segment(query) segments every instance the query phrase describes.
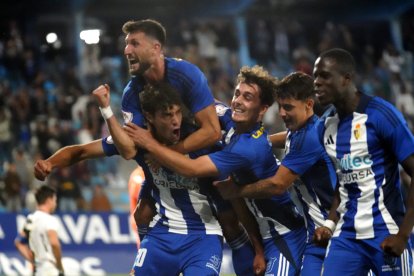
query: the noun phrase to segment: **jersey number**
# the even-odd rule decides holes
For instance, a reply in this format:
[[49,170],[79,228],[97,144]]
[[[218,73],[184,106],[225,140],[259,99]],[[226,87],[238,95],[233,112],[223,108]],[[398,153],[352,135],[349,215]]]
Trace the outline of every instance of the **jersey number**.
[[147,253],[147,249],[146,248],[142,248],[138,250],[137,256],[135,260],[134,266],[141,267],[142,267],[143,264]]

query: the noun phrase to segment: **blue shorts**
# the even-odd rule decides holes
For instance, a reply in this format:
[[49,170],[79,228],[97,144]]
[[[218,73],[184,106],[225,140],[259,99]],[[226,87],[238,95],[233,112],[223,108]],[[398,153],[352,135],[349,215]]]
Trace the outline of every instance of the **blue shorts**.
[[354,276],[356,275],[367,276],[371,269],[376,276],[383,275],[411,275],[412,259],[412,255],[410,243],[409,242],[401,257],[393,257],[384,254],[383,250],[379,247],[384,238],[385,237],[380,237],[372,239],[359,240],[336,237],[331,239],[327,250],[327,254],[324,262],[322,275],[326,276],[333,275],[347,275]]
[[292,275],[299,275],[301,267],[303,254],[306,244],[306,229],[303,227],[280,236],[263,240],[265,251],[265,255],[267,263],[266,275],[279,275],[283,276]]
[[316,245],[311,243],[312,244],[307,244],[306,247],[305,251],[303,255],[303,259],[301,271],[301,276],[308,276],[321,275],[321,273],[322,267],[326,252],[326,248],[321,247],[317,246]]
[[170,233],[152,235],[150,232],[145,237],[137,254],[133,267],[134,275],[148,275],[167,276],[183,274],[184,275],[203,275],[214,276],[219,275],[222,260],[223,244],[222,237],[218,235],[194,234],[187,235]]

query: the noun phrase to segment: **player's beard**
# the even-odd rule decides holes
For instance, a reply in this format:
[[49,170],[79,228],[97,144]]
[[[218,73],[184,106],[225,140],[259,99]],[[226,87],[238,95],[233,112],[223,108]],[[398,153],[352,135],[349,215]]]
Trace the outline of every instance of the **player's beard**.
[[151,64],[149,62],[141,61],[143,62],[139,62],[139,66],[137,70],[131,71],[130,72],[131,75],[136,76],[143,76],[147,70],[151,67]]

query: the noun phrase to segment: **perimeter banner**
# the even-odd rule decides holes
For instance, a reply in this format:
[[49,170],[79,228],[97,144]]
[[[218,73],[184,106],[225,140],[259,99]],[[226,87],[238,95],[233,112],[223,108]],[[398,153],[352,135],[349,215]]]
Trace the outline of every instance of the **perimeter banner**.
[[[127,275],[131,269],[135,259],[137,247],[135,234],[130,226],[129,219],[129,213],[61,213],[53,215],[58,219],[60,225],[58,234],[62,245],[63,263],[65,270],[65,275],[96,275],[119,274]],[[17,235],[18,231],[22,229],[27,214],[4,213],[0,213],[0,275],[31,275],[31,271],[30,264],[23,259],[19,254],[14,245],[14,240]],[[224,273],[232,273],[231,253],[226,245],[221,272]]]

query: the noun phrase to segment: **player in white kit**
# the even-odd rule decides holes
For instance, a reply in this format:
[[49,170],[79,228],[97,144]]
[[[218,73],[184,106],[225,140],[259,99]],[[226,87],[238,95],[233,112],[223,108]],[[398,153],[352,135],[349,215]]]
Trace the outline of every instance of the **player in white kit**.
[[43,185],[36,191],[35,196],[37,203],[37,210],[33,213],[28,215],[27,219],[22,232],[18,236],[15,241],[15,244],[19,252],[28,260],[34,264],[34,276],[64,276],[64,270],[62,264],[61,246],[58,237],[58,231],[59,225],[57,219],[51,215],[56,210],[57,202],[56,191],[49,186]]

